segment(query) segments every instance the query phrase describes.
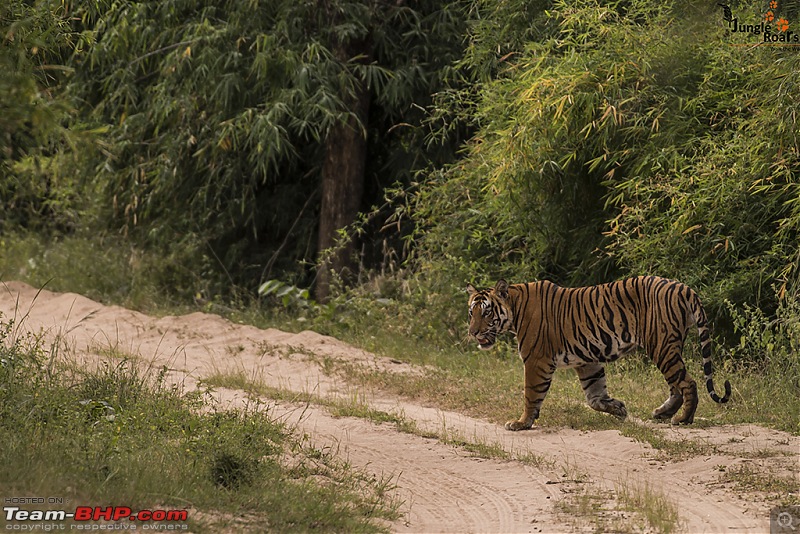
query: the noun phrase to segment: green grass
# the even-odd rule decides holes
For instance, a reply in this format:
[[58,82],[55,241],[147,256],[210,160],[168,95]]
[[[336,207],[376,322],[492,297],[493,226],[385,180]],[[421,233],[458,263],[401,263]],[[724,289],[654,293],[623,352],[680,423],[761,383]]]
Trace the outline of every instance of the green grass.
[[663,431],[648,425],[628,420],[620,426],[620,433],[637,441],[650,444],[659,454],[661,459],[676,461],[686,459],[693,456],[714,454],[719,452],[717,447],[702,440],[684,438],[680,439],[671,439],[665,436]]
[[227,528],[238,530],[255,528],[278,532],[307,530],[373,532],[385,530],[383,520],[397,518],[391,483],[355,470],[329,451],[315,449],[306,438],[295,436],[281,423],[271,417],[266,406],[254,400],[241,410],[219,410],[206,391],[184,392],[165,383],[166,369],[141,370],[132,360],[112,358],[91,369],[79,369],[65,361],[67,356],[48,351],[33,337],[20,335],[13,325],[0,319],[0,492],[7,496],[58,496],[76,505],[99,506],[119,505],[139,509],[188,509],[188,527],[197,532],[214,532]]
[[748,462],[730,466],[720,466],[721,473],[719,477],[719,482],[732,484],[734,490],[745,492],[758,492],[769,495],[767,500],[781,506],[800,505],[800,481],[796,471],[790,476],[777,475],[762,467]]
[[400,413],[392,413],[372,408],[364,397],[355,392],[344,397],[325,397],[312,393],[291,391],[271,386],[256,378],[251,377],[243,370],[230,372],[215,372],[204,379],[202,383],[217,387],[222,387],[242,390],[252,395],[277,400],[323,406],[333,417],[354,417],[370,421],[376,424],[394,424],[396,431],[438,440],[443,443],[466,451],[477,457],[489,459],[515,460],[533,466],[553,465],[551,461],[529,451],[508,452],[501,444],[482,439],[471,439],[444,425],[438,430],[426,430],[419,427],[415,421]]
[[588,475],[579,474],[568,480],[567,487],[562,490],[566,496],[557,503],[557,509],[564,514],[565,522],[572,524],[576,530],[585,530],[587,526],[599,533],[604,532],[632,533],[637,532],[653,532],[661,534],[669,534],[680,530],[681,524],[678,505],[666,495],[650,486],[647,482],[640,482],[628,479],[621,480],[615,483],[613,491],[598,486],[589,479]]
[[268,385],[262,380],[249,374],[243,369],[225,372],[215,371],[203,379],[202,383],[212,387],[221,387],[241,390],[255,397],[305,404],[312,404],[324,406],[333,417],[355,417],[371,421],[376,424],[389,423],[394,424],[398,431],[429,437],[436,437],[436,435],[425,432],[418,428],[415,422],[400,413],[391,413],[372,408],[365,399],[356,392],[346,397],[323,397],[314,393],[293,391]]
[[629,532],[629,529],[622,528],[618,525],[611,526],[608,516],[608,504],[613,498],[612,492],[600,490],[596,485],[582,482],[560,489],[564,494],[563,498],[556,502],[555,509],[562,514],[564,523],[572,526],[572,531],[580,531],[586,528],[586,523],[590,520],[594,532]]
[[[485,353],[467,353],[430,369],[425,374],[417,375],[371,370],[345,361],[329,361],[325,367],[359,385],[379,388],[445,409],[456,411],[499,423],[518,417],[522,410],[522,365],[517,359]],[[620,428],[619,420],[592,410],[587,406],[577,377],[572,370],[557,370],[537,424],[542,429],[567,427],[583,430],[603,430]],[[649,372],[643,364],[620,370],[608,370],[611,394],[626,402],[630,414],[643,419],[649,419],[651,410],[663,401],[667,393],[666,385],[661,377]],[[701,407],[698,411],[699,425],[704,425],[734,422],[725,409],[708,401],[701,401]]]
[[669,534],[676,531],[680,526],[679,507],[664,494],[651,486],[647,483],[621,479],[615,486],[615,492],[622,509],[636,513],[645,519],[648,526],[656,533]]
[[20,280],[38,288],[45,287],[51,291],[74,292],[98,301],[120,305],[146,312],[175,313],[189,309],[191,298],[201,285],[197,274],[183,267],[175,259],[155,254],[144,254],[116,236],[109,237],[73,235],[49,239],[31,234],[10,234],[0,235],[0,280]]

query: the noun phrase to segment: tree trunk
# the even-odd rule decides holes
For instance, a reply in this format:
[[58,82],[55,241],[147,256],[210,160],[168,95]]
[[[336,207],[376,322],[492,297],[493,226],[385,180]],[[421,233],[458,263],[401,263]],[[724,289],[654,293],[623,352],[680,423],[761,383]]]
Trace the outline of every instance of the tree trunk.
[[337,246],[336,250],[325,262],[321,263],[317,274],[315,296],[319,302],[326,302],[330,294],[331,272],[336,273],[346,279],[355,271],[354,244],[352,240],[341,246],[338,231],[355,221],[360,207],[364,184],[367,149],[366,128],[370,98],[369,91],[362,82],[357,82],[356,95],[349,99],[348,106],[353,115],[346,121],[332,127],[325,142],[325,155],[321,172],[321,208],[318,241],[318,252],[323,255],[326,249]]

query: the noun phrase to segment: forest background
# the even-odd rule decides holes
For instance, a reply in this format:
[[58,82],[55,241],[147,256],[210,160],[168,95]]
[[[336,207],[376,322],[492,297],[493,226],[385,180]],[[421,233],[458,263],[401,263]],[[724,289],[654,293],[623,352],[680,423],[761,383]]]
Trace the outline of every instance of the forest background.
[[373,0],[167,1],[100,0],[91,2],[8,0],[0,8],[0,275],[140,308],[202,305],[217,311],[255,307],[264,314],[297,320],[325,332],[380,330],[436,347],[464,345],[465,284],[491,285],[502,276],[513,282],[546,279],[565,285],[594,284],[646,273],[678,279],[697,289],[713,320],[723,359],[796,366],[800,336],[800,62],[798,1],[718,2],[486,0]]

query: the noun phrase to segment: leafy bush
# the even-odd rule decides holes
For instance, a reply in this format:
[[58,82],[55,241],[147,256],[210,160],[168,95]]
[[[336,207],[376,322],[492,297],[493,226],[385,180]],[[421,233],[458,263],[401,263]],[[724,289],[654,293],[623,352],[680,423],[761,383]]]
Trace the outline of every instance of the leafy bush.
[[317,305],[310,299],[310,292],[306,289],[301,289],[296,286],[285,283],[279,280],[268,280],[259,286],[257,292],[260,297],[270,297],[278,300],[284,308],[295,308],[306,309],[313,308]]
[[777,298],[778,306],[773,314],[768,314],[758,307],[747,304],[737,307],[727,302],[736,336],[729,349],[732,361],[743,383],[750,379],[757,387],[752,388],[751,397],[743,399],[744,403],[750,405],[759,413],[768,414],[776,405],[780,411],[780,418],[773,416],[772,423],[794,433],[800,432],[800,408],[797,401],[800,396],[800,301],[798,294],[785,293],[782,297],[779,290]]
[[[790,49],[730,46],[726,27],[707,24],[718,13],[671,2],[632,1],[607,4],[591,0],[575,2],[555,1],[538,38],[507,52],[497,75],[480,82],[466,97],[478,129],[459,162],[432,171],[407,209],[417,222],[415,267],[426,290],[461,287],[466,280],[489,286],[502,276],[515,282],[543,278],[567,285],[591,284],[639,274],[654,274],[679,279],[698,289],[721,334],[731,333],[725,298],[739,306],[747,302],[770,313],[778,306],[773,293],[764,289],[776,283],[785,293],[798,290],[800,146],[797,141],[798,98],[789,88],[800,84],[800,57]],[[483,22],[470,37],[476,44],[486,41],[493,25]]]
[[800,361],[797,357],[800,352],[800,298],[796,295],[789,295],[780,299],[774,318],[768,316],[760,309],[746,304],[741,308],[734,307],[730,302],[727,303],[733,320],[734,329],[739,336],[739,342],[730,349],[736,357],[744,365],[751,364],[755,367],[767,366],[782,369],[786,376],[794,379],[798,395],[800,395]]
[[16,227],[43,232],[66,232],[74,229],[80,215],[81,200],[73,163],[80,153],[89,153],[93,147],[94,137],[98,132],[74,117],[73,101],[64,94],[63,88],[71,73],[66,64],[75,44],[75,35],[62,2],[9,0],[0,5],[0,82],[0,214],[0,232]]
[[[182,258],[207,258],[200,273],[214,294],[225,294],[232,284],[253,287],[255,281],[279,276],[294,283],[309,282],[318,253],[315,244],[320,208],[320,169],[324,167],[329,131],[356,116],[351,103],[364,85],[369,94],[369,119],[357,126],[369,145],[369,161],[365,162],[364,205],[381,197],[381,187],[406,180],[425,162],[451,156],[451,146],[425,150],[418,125],[431,94],[440,83],[442,67],[459,53],[463,20],[456,2],[378,3],[337,0],[322,5],[282,0],[259,3],[171,0],[163,2],[127,2],[71,3],[82,46],[76,47],[71,64],[75,71],[67,93],[81,103],[80,115],[107,127],[104,150],[80,169],[92,194],[97,226],[121,231],[138,245]],[[366,52],[350,53],[345,44],[364,41]]]

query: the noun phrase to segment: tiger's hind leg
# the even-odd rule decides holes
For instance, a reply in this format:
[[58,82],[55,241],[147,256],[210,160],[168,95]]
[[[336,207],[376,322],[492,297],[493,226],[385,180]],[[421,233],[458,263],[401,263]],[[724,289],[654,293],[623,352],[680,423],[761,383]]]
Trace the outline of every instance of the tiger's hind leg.
[[681,414],[675,414],[670,421],[673,425],[680,424],[692,424],[698,403],[698,399],[696,382],[687,374],[684,368],[683,376],[679,382],[679,386],[683,400],[683,409]]
[[622,420],[626,419],[627,415],[627,411],[624,403],[609,396],[607,389],[604,365],[597,363],[580,366],[575,368],[586,397],[587,402],[591,408],[598,411],[608,413]]
[[[696,383],[687,372],[681,356],[682,342],[669,347],[665,347],[654,360],[659,369],[662,373],[670,388],[670,397],[658,408],[653,413],[653,417],[657,419],[665,419],[671,417],[671,424],[692,424],[698,403],[697,388]],[[681,405],[683,409],[681,414],[677,413]]]
[[659,420],[666,420],[671,418],[679,410],[683,403],[683,397],[677,388],[673,389],[671,387],[670,395],[664,403],[652,412],[652,418]]

